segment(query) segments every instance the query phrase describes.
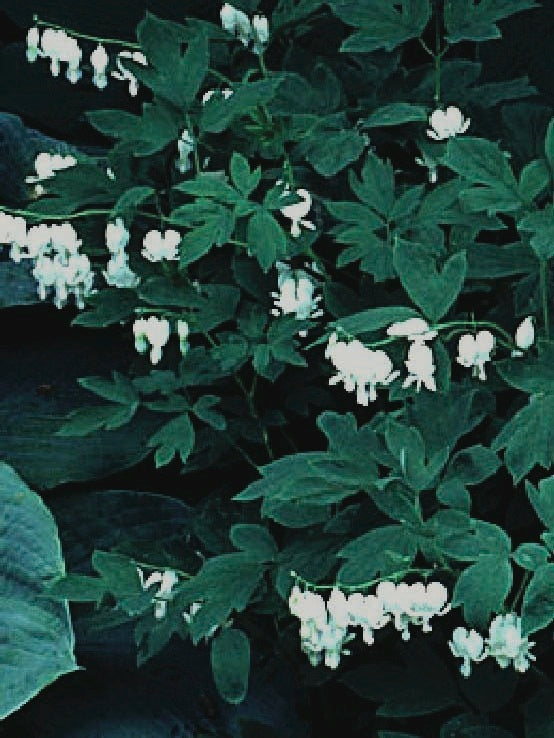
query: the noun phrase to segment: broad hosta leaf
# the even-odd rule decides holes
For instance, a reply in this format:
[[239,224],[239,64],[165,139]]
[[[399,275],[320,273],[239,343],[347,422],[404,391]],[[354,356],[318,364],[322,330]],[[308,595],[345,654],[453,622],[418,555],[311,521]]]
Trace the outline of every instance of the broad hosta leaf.
[[0,621],[2,625],[2,638],[0,642],[0,720],[19,708],[57,678],[78,668],[73,655],[74,639],[67,603],[56,603],[44,597],[46,584],[65,572],[55,521],[39,497],[27,487],[13,469],[4,463],[0,463],[0,502],[4,523],[0,543],[0,582],[2,593],[0,600]]
[[547,627],[554,619],[554,564],[545,563],[536,569],[524,595],[522,606],[522,631],[525,635]]
[[477,4],[472,0],[446,0],[444,7],[444,19],[447,31],[447,40],[452,44],[464,39],[476,41],[482,41],[500,38],[502,34],[496,22],[523,10],[538,7],[534,0],[481,0]]
[[[340,680],[361,697],[382,703],[377,710],[376,715],[396,718],[430,714],[447,708],[459,703],[460,697],[450,672],[431,647],[421,642],[411,641],[396,649],[404,665],[381,661],[362,666],[345,674]],[[424,662],[426,666],[425,671],[420,668]]]
[[248,638],[242,630],[233,628],[223,629],[220,635],[213,639],[211,647],[211,662],[214,680],[218,691],[224,700],[234,705],[240,704],[247,694],[250,665],[250,643]]
[[[430,18],[431,10],[429,0],[402,0],[398,3],[391,3],[387,0],[332,0],[329,4],[332,10],[341,20],[350,25],[356,26],[360,29],[344,41],[341,47],[341,51],[357,52],[368,52],[381,48],[391,51],[406,40],[421,35]],[[402,6],[398,11],[397,6]]]
[[446,314],[455,301],[462,289],[467,269],[465,252],[461,252],[451,256],[440,270],[437,266],[435,257],[425,246],[400,240],[393,249],[393,263],[403,286],[412,300],[432,322],[436,322]]
[[481,554],[475,563],[464,570],[457,580],[452,599],[452,606],[463,605],[464,619],[469,626],[484,629],[488,626],[491,614],[499,612],[512,586],[513,575],[510,560],[503,555],[489,554]]
[[532,394],[529,399],[528,403],[507,422],[493,441],[491,447],[496,451],[505,448],[504,461],[516,484],[538,464],[548,470],[554,463],[554,394]]

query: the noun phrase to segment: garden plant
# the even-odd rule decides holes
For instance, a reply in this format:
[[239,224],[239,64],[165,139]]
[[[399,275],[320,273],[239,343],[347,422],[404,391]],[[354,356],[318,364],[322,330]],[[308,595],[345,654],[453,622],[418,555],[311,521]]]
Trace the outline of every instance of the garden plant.
[[[34,383],[32,402],[4,400],[0,476],[0,716],[13,726],[40,700],[78,675],[81,645],[96,637],[109,657],[122,633],[132,634],[137,685],[153,664],[171,696],[173,730],[160,709],[158,729],[138,727],[131,718],[93,735],[193,736],[375,736],[379,738],[547,738],[554,735],[554,338],[552,260],[554,256],[554,108],[527,76],[483,78],[482,47],[502,44],[504,23],[544,13],[547,4],[525,0],[284,0],[190,3],[177,21],[148,10],[137,25],[135,41],[52,21],[38,4],[19,53],[29,75],[52,76],[61,102],[87,88],[95,104],[80,118],[80,137],[64,142],[44,137],[22,164],[23,195],[0,206],[2,311],[65,321],[62,337],[39,359],[74,373],[63,398],[49,378]],[[227,710],[225,726],[204,720],[189,725],[175,718],[185,694],[197,698],[193,654],[213,685],[215,712]],[[268,682],[281,674],[283,714],[244,709],[259,684]],[[125,474],[149,477],[150,488],[125,486]],[[92,735],[45,726],[36,736]],[[63,344],[80,338],[74,368]]]

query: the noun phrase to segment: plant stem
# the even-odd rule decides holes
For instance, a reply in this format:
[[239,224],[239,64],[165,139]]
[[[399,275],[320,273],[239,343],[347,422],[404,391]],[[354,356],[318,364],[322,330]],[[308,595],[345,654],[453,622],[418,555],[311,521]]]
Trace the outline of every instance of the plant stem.
[[539,263],[539,267],[540,287],[542,307],[543,317],[545,336],[546,340],[550,340],[549,312],[548,307],[548,284],[549,272],[548,263],[545,259],[541,259]]
[[104,44],[110,44],[134,49],[141,50],[140,44],[134,42],[126,41],[120,39],[104,38],[99,37],[78,32],[61,25],[41,20],[37,15],[33,15],[33,21],[37,27],[45,27],[58,30],[62,30],[71,36],[85,40],[88,40]]

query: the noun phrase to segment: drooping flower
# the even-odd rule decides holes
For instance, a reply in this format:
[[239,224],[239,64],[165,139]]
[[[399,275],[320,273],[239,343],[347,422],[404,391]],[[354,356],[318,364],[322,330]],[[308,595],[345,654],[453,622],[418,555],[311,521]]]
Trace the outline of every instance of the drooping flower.
[[147,232],[143,240],[143,248],[141,253],[144,258],[152,262],[159,262],[163,260],[174,261],[179,259],[178,246],[181,240],[181,234],[173,229],[169,229],[163,234],[157,230],[152,230]]
[[487,655],[484,651],[484,642],[482,637],[478,632],[473,629],[469,630],[463,627],[458,627],[454,629],[452,639],[448,644],[453,655],[458,658],[462,658],[463,662],[460,668],[461,675],[467,678],[471,675],[471,662],[478,662],[483,660]]
[[25,181],[30,184],[44,181],[55,176],[56,172],[69,168],[77,164],[77,159],[72,155],[51,154],[47,152],[42,152],[36,155],[34,164],[35,166],[36,175],[26,176]]
[[173,588],[178,582],[178,576],[176,572],[170,569],[166,570],[162,572],[158,571],[152,572],[145,580],[144,574],[141,568],[137,566],[137,571],[141,585],[143,590],[149,590],[152,585],[157,584],[159,585],[158,589],[153,598],[154,610],[154,615],[155,619],[160,620],[165,617],[167,610],[167,602],[171,595]]
[[[353,392],[356,388],[358,404],[366,406],[377,399],[376,389],[378,385],[387,386],[401,373],[397,370],[393,371],[393,365],[387,354],[382,350],[373,351],[365,346],[357,339],[348,343],[338,340],[337,334],[333,333],[329,339],[325,354],[326,358],[329,358],[337,370],[337,374],[329,379],[329,384],[333,385],[343,381],[346,392]],[[369,384],[369,393],[367,388]]]
[[190,158],[194,151],[195,147],[195,143],[193,137],[188,129],[184,129],[177,143],[179,157],[176,161],[176,167],[180,173],[184,174],[192,168],[192,164]]
[[32,63],[36,61],[37,57],[41,55],[41,50],[40,31],[36,26],[29,29],[26,39],[27,45],[26,55],[28,62]]
[[434,376],[435,367],[433,360],[433,353],[430,347],[418,341],[414,341],[409,348],[408,359],[404,362],[409,373],[402,386],[404,388],[410,387],[415,381],[416,385],[416,391],[419,392],[422,384],[430,391],[436,391],[436,384]]
[[227,2],[221,7],[220,15],[222,26],[227,32],[235,36],[247,48],[251,37],[251,24],[247,15],[242,11],[235,8]]
[[149,344],[151,347],[150,358],[151,364],[158,364],[162,357],[162,350],[168,341],[170,334],[170,326],[168,320],[154,316],[147,318],[139,318],[134,321],[133,328],[133,332],[135,339],[135,348],[140,354],[144,353],[148,350]]
[[262,54],[269,39],[269,26],[267,17],[260,15],[254,15],[252,19],[252,37],[254,41],[253,48],[254,53],[259,55]]
[[489,330],[478,331],[476,336],[469,334],[465,334],[460,337],[458,345],[458,354],[456,361],[466,368],[472,367],[472,376],[478,376],[483,382],[486,378],[484,364],[491,359],[491,353],[494,349],[495,341],[493,334]]
[[432,128],[427,130],[427,135],[434,140],[441,141],[465,132],[469,127],[471,120],[469,118],[465,120],[460,110],[454,106],[450,106],[445,110],[437,109],[430,115],[429,122]]
[[118,253],[126,248],[130,239],[130,233],[126,227],[122,218],[118,216],[114,222],[108,222],[105,231],[105,239],[107,248],[110,253]]
[[111,76],[119,80],[129,82],[129,94],[134,97],[138,94],[138,82],[135,76],[122,65],[122,60],[129,59],[143,66],[147,66],[147,60],[143,53],[139,51],[131,51],[126,50],[119,52],[116,58],[116,65],[119,71],[112,71]]
[[423,318],[410,318],[403,321],[396,322],[390,325],[387,329],[387,335],[397,337],[406,337],[409,341],[418,342],[424,342],[437,336],[439,332],[430,329],[428,324]]
[[188,336],[190,331],[189,326],[187,322],[183,320],[177,320],[177,332],[179,339],[180,351],[182,356],[185,356],[189,349]]
[[537,658],[529,652],[534,643],[529,641],[527,637],[523,637],[521,631],[522,625],[521,618],[514,613],[496,616],[491,623],[489,630],[489,637],[485,640],[487,653],[495,658],[500,668],[506,668],[512,661],[515,671],[524,672],[529,668],[529,662]]
[[[322,298],[321,295],[314,296],[317,285],[309,274],[301,269],[294,270],[286,263],[279,261],[275,264],[278,274],[278,284],[279,292],[271,292],[275,306],[270,313],[275,316],[290,314],[294,314],[298,321],[323,316],[323,311],[317,307]],[[305,336],[307,332],[303,329],[298,335]]]
[[516,357],[523,356],[523,352],[528,350],[533,344],[535,339],[534,322],[532,316],[527,316],[517,328],[515,334],[515,343],[519,350],[514,350],[510,353],[512,357]]
[[[279,210],[283,215],[291,220],[291,235],[296,238],[301,235],[300,225],[311,230],[317,230],[314,223],[305,219],[311,208],[312,200],[310,193],[306,190],[301,188],[295,191],[298,196],[303,199],[300,203],[285,206]],[[290,195],[290,189],[287,183],[283,189],[282,196]],[[278,185],[283,182],[279,180],[275,183]]]
[[108,83],[108,78],[106,72],[109,62],[109,58],[107,52],[102,44],[98,44],[90,56],[90,62],[93,69],[93,84],[100,90],[104,89]]

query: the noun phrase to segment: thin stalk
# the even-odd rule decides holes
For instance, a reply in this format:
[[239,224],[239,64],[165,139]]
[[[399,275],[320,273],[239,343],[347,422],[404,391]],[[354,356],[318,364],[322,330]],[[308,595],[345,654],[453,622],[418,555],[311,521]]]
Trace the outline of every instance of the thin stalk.
[[549,270],[548,263],[545,259],[541,259],[539,263],[539,267],[540,287],[542,308],[545,337],[547,341],[550,340],[549,311],[548,306],[548,286]]
[[140,44],[134,42],[126,41],[120,39],[104,38],[82,33],[57,24],[41,20],[37,15],[33,15],[33,23],[38,27],[44,27],[64,31],[71,36],[82,39],[100,43],[126,47],[134,49],[141,50]]

